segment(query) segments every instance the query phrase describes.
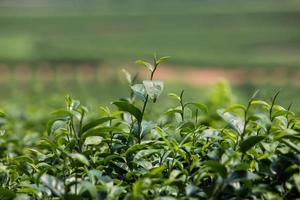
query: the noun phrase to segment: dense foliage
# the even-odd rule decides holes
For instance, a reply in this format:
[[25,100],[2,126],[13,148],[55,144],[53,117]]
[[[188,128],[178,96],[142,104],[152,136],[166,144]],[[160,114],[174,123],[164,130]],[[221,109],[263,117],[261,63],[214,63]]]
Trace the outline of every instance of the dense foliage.
[[294,199],[300,196],[300,150],[299,145],[300,119],[291,110],[291,106],[284,108],[276,104],[277,93],[270,102],[257,99],[255,93],[247,105],[235,104],[230,101],[230,94],[220,88],[206,105],[198,102],[189,102],[184,99],[184,90],[179,95],[172,93],[168,94],[178,106],[165,110],[161,108],[161,115],[156,118],[149,119],[151,110],[147,110],[148,103],[156,103],[164,87],[163,82],[155,79],[155,72],[159,64],[168,58],[163,57],[159,59],[155,58],[153,64],[140,60],[136,62],[149,68],[150,78],[138,84],[137,79],[124,70],[130,89],[130,96],[113,102],[111,107],[101,107],[99,116],[89,115],[88,109],[77,100],[66,96],[66,107],[53,112],[44,133],[32,132],[32,126],[42,126],[42,124],[32,124],[25,119],[17,121],[8,114],[0,113],[1,122],[0,148],[0,199],[6,200],[13,199]]

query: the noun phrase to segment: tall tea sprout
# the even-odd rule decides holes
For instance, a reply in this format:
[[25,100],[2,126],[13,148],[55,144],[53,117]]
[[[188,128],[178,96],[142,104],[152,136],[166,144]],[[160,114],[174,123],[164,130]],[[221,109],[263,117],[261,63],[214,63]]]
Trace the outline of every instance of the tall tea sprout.
[[[117,106],[119,110],[127,112],[134,116],[136,124],[136,131],[134,131],[134,134],[139,144],[143,138],[143,130],[142,123],[145,113],[146,108],[150,99],[155,103],[157,99],[162,93],[164,86],[163,82],[159,80],[154,80],[154,76],[156,71],[158,67],[161,63],[169,58],[168,56],[163,56],[165,57],[158,58],[154,55],[153,63],[151,63],[141,60],[136,61],[137,64],[145,66],[149,71],[149,80],[144,80],[140,83],[130,85],[132,91],[134,96],[142,102],[142,108],[137,107],[130,102],[124,100],[115,102],[112,103]],[[133,122],[132,126],[132,130],[135,130]],[[127,73],[127,79],[130,77]],[[134,81],[129,81],[132,83]]]

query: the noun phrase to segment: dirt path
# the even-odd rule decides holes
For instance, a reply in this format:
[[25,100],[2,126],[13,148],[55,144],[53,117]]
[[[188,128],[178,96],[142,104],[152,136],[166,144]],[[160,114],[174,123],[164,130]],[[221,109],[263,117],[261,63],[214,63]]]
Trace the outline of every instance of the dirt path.
[[[269,83],[281,85],[284,84],[291,84],[295,85],[300,86],[300,69],[292,72],[287,71],[283,68],[272,69],[262,69],[254,68],[256,69],[240,68],[232,68],[228,69],[224,68],[217,68],[213,67],[201,68],[186,66],[181,69],[172,67],[174,66],[167,65],[162,67],[158,69],[156,76],[157,79],[172,81],[182,82],[194,86],[208,86],[212,85],[218,81],[224,79],[228,80],[231,84],[235,85],[239,85],[243,83],[247,82],[255,84],[267,84]],[[147,73],[143,73],[144,77]]]
[[[203,86],[203,87],[212,85],[221,79],[226,79],[233,85],[239,85],[246,82],[257,84],[268,84],[268,83],[281,85],[286,84],[290,84],[300,86],[300,69],[291,72],[282,68],[271,69],[261,68],[225,68],[207,67],[202,68],[190,66],[182,66],[181,68],[170,65],[161,65],[158,69],[154,79],[158,79],[173,82],[177,82],[199,87],[199,86]],[[77,69],[77,72],[82,80],[90,80],[94,78],[105,80],[111,78],[116,78],[118,73],[123,68],[127,69],[131,72],[140,74],[143,78],[147,78],[149,76],[148,72],[142,67],[137,66],[131,67],[123,66],[125,67],[118,67],[102,65],[95,68],[84,65]],[[31,78],[32,74],[31,68],[25,65],[19,67],[16,71],[16,79],[22,82],[28,82]],[[41,66],[37,72],[37,77],[41,80],[48,82],[52,80],[54,76],[53,71],[50,66]],[[68,66],[62,65],[58,71],[58,76],[64,80],[69,80],[73,79],[76,73],[73,66]],[[10,71],[7,66],[0,65],[0,82],[5,83],[9,82]]]

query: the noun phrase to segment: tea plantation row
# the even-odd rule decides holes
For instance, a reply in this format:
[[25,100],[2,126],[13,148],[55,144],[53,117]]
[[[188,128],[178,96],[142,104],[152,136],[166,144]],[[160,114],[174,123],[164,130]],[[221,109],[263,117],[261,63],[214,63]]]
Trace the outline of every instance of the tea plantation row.
[[179,94],[170,93],[169,95],[178,106],[167,108],[159,108],[161,115],[154,118],[149,118],[151,111],[146,106],[157,101],[164,88],[163,82],[155,79],[155,72],[160,63],[167,59],[167,56],[154,60],[153,64],[141,60],[136,62],[150,69],[149,79],[137,84],[137,78],[124,71],[131,91],[129,97],[114,101],[110,107],[102,107],[98,116],[90,115],[88,109],[77,100],[67,96],[65,108],[54,111],[43,133],[29,131],[30,127],[42,125],[28,123],[20,129],[22,122],[13,120],[9,113],[1,113],[0,158],[0,199],[6,200],[15,199],[295,199],[300,196],[300,149],[299,145],[300,133],[300,118],[293,113],[292,106],[285,108],[275,103],[279,93],[274,95],[270,102],[257,99],[255,93],[247,105],[226,103],[226,94],[219,94],[218,104],[211,103],[207,106],[199,102],[189,102],[184,96],[184,91]]

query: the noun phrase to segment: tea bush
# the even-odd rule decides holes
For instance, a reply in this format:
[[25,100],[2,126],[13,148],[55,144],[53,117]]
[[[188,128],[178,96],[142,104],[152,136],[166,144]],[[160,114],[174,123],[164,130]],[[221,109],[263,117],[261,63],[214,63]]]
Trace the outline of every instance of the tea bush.
[[162,115],[149,119],[150,110],[146,110],[149,104],[158,101],[164,87],[163,81],[155,80],[155,73],[159,65],[169,57],[154,58],[153,64],[140,60],[136,62],[149,70],[149,79],[137,84],[137,78],[124,71],[130,88],[130,96],[113,102],[111,107],[100,107],[99,116],[89,115],[89,110],[77,100],[67,96],[65,108],[54,111],[49,119],[44,133],[33,132],[30,127],[35,126],[21,117],[17,120],[8,114],[0,113],[0,124],[1,128],[0,145],[1,149],[0,156],[0,199],[6,200],[15,199],[167,199],[295,199],[300,196],[300,149],[299,145],[300,133],[300,118],[293,113],[290,105],[287,109],[275,103],[279,92],[269,101],[258,100],[255,93],[246,105],[230,103],[230,94],[223,90],[215,93],[212,100],[208,102],[207,106],[199,102],[189,102],[184,97],[184,91],[179,94],[170,93],[169,95],[177,105],[168,109],[160,108]]

